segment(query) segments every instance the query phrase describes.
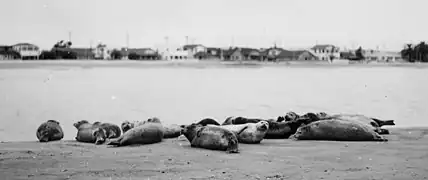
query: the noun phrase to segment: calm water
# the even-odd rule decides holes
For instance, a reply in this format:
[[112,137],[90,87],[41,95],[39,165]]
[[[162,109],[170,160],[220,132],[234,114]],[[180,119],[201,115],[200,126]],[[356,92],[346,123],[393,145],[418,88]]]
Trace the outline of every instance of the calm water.
[[74,139],[76,131],[72,124],[78,120],[102,121],[120,124],[124,120],[144,120],[152,116],[157,116],[165,123],[185,124],[197,121],[205,117],[212,117],[221,122],[228,116],[239,116],[274,118],[291,110],[301,113],[312,111],[359,113],[386,119],[395,119],[398,127],[415,126],[428,126],[428,72],[428,68],[392,67],[340,67],[334,68],[318,67],[314,68],[290,67],[242,68],[208,68],[204,69],[188,68],[98,68],[86,69],[69,67],[61,68],[48,67],[33,69],[0,69],[0,117],[2,122],[0,128],[0,141],[34,141],[37,127],[42,122],[48,119],[59,120],[65,132],[65,139]]

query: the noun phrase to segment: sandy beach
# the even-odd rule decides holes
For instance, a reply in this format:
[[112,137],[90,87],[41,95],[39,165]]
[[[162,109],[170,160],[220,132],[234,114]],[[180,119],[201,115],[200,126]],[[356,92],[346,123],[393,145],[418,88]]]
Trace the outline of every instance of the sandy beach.
[[[398,179],[428,179],[427,131],[428,84],[428,65],[336,65],[320,64],[316,65],[300,64],[291,65],[255,64],[248,65],[220,64],[215,62],[199,63],[70,61],[15,61],[0,62],[0,142],[0,179]],[[357,113],[384,119],[395,119],[397,127],[385,127],[393,133],[387,136],[389,142],[338,142],[316,141],[264,140],[258,145],[239,144],[240,154],[228,154],[224,152],[192,148],[186,138],[168,139],[161,143],[150,145],[115,148],[99,145],[79,143],[73,141],[77,130],[71,125],[78,120],[101,121],[119,124],[125,120],[143,120],[154,116],[158,117],[166,124],[188,124],[209,116],[222,123],[227,116],[241,116],[267,118],[275,118],[291,110],[300,113],[324,111],[330,113]],[[49,119],[59,120],[66,136],[62,141],[38,144],[35,133],[38,125]]]

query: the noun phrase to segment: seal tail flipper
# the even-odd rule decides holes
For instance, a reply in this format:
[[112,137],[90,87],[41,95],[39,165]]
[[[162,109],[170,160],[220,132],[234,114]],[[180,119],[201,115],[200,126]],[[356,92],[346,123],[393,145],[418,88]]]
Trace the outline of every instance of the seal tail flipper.
[[118,137],[120,138],[108,139],[108,143],[107,141],[106,145],[110,145],[119,146],[121,145],[120,140],[121,142],[122,137]]
[[373,120],[377,123],[378,123],[380,127],[385,125],[389,125],[391,126],[395,125],[395,124],[394,120],[382,120],[375,118],[370,118]]

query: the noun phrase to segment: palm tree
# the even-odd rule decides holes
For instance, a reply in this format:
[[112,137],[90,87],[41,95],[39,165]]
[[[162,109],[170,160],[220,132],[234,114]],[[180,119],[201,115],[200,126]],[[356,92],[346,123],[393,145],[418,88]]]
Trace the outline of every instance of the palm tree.
[[403,58],[406,57],[407,57],[409,62],[414,62],[412,58],[412,56],[414,52],[414,50],[412,46],[414,45],[410,44],[406,44],[407,48],[406,46],[401,52]]
[[426,44],[424,43],[426,42],[421,41],[423,42],[421,42],[417,45],[419,54],[420,61],[424,62],[428,61],[426,59],[426,55],[428,52],[428,48]]

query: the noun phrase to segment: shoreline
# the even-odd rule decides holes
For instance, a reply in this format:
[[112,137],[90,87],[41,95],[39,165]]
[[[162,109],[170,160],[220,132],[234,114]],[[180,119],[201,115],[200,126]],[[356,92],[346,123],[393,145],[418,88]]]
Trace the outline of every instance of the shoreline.
[[136,68],[146,68],[169,67],[176,68],[180,67],[195,68],[240,68],[244,67],[246,68],[283,67],[295,67],[310,68],[325,67],[329,68],[334,67],[344,67],[342,68],[351,67],[391,67],[428,68],[428,63],[409,63],[405,62],[385,63],[350,63],[345,60],[337,60],[332,63],[324,61],[293,61],[271,62],[249,61],[237,62],[213,60],[179,60],[175,61],[159,60],[148,61],[128,60],[2,60],[0,63],[0,69],[19,68],[35,68],[43,66],[66,66],[86,68],[104,68],[108,67],[117,68],[121,67]]

